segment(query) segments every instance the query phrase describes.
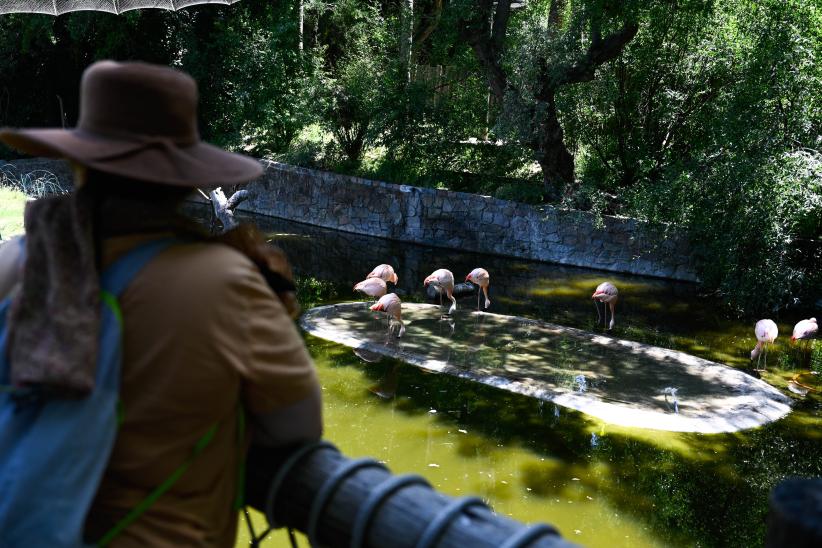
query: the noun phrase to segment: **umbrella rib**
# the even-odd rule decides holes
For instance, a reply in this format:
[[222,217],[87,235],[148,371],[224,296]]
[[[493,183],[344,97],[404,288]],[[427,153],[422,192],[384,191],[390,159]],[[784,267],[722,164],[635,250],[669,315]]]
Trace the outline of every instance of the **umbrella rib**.
[[118,0],[112,0],[114,9],[116,15],[120,15],[119,7],[118,4]]
[[55,16],[59,15],[58,14],[57,9],[57,0],[52,0],[54,15]]

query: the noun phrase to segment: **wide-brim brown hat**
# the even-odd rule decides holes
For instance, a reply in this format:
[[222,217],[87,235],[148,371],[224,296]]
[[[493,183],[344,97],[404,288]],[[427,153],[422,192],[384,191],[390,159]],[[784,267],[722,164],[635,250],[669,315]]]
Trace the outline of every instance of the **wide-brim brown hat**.
[[80,115],[77,127],[73,129],[0,129],[0,140],[20,151],[35,156],[61,157],[100,171],[148,182],[187,187],[212,187],[243,183],[262,175],[262,166],[257,160],[227,151],[201,141],[197,128],[197,84],[190,76],[176,69],[146,63],[101,61],[89,66],[83,74],[80,89]]

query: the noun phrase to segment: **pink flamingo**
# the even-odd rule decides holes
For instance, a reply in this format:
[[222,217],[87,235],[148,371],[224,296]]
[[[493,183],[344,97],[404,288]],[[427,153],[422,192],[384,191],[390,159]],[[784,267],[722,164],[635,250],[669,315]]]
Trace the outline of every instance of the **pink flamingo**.
[[804,348],[805,360],[809,360],[809,355],[810,341],[817,338],[819,334],[818,324],[816,318],[811,318],[809,319],[801,320],[794,327],[791,339],[791,343],[794,344],[798,341],[805,341]]
[[400,326],[397,337],[399,338],[403,336],[406,330],[401,317],[401,301],[395,293],[390,293],[382,296],[370,309],[374,311],[384,311],[389,317],[389,333],[392,329],[391,319],[396,320]]
[[798,340],[803,340],[808,341],[815,338],[818,334],[818,326],[816,318],[812,318],[808,319],[802,320],[795,325],[790,342],[794,343]]
[[448,298],[453,302],[448,312],[448,316],[452,314],[457,310],[456,298],[453,296],[454,282],[454,277],[452,272],[446,269],[439,269],[436,270],[424,280],[424,286],[432,285],[436,290],[440,296],[441,306],[442,304],[442,294],[445,293]]
[[387,293],[387,286],[385,281],[380,278],[369,278],[356,284],[353,289],[364,294],[378,299]]
[[598,315],[597,324],[599,321],[600,317],[598,305],[596,303],[601,302],[608,305],[612,313],[610,324],[608,324],[607,317],[607,308],[604,306],[605,315],[604,320],[608,330],[613,329],[615,322],[614,314],[616,304],[619,298],[619,294],[616,286],[609,282],[604,282],[599,284],[592,296],[593,301],[594,300]]
[[392,266],[387,264],[381,264],[374,268],[366,277],[368,279],[373,278],[377,278],[381,279],[386,282],[390,282],[396,285],[398,282],[398,278]]
[[[485,297],[485,306],[486,310],[490,306],[491,302],[488,296],[488,290],[490,283],[490,277],[488,271],[482,268],[475,268],[466,276],[465,281],[469,281],[479,286],[481,289]],[[477,310],[480,311],[480,293],[478,290],[478,301]]]
[[[751,360],[757,359],[757,370],[764,370],[767,365],[767,352],[768,346],[774,342],[778,335],[778,328],[774,321],[769,319],[758,320],[755,326],[755,335],[758,341],[755,347],[751,352]],[[763,369],[759,369],[758,367],[761,354],[764,354],[765,362]]]

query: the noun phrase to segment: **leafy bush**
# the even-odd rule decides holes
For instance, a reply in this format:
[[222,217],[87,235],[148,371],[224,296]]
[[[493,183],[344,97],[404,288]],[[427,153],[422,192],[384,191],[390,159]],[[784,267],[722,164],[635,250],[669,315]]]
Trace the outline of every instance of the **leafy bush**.
[[538,204],[543,202],[543,197],[544,189],[543,184],[527,181],[516,183],[506,183],[499,186],[494,194],[496,198],[531,204]]
[[303,310],[307,310],[320,304],[332,301],[338,296],[337,290],[333,283],[321,280],[308,276],[296,276],[295,283],[297,290],[297,298]]
[[811,306],[822,290],[819,266],[822,262],[822,155],[805,150],[764,158],[758,162],[730,157],[718,163],[705,173],[705,178],[692,196],[693,208],[690,228],[693,240],[702,256],[704,282],[715,288],[737,313],[773,311],[783,307],[797,305]]

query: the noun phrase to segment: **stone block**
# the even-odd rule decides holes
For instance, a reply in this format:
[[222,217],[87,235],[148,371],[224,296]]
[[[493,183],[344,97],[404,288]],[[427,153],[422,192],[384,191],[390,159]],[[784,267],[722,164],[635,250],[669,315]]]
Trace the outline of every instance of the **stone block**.
[[505,214],[501,212],[494,213],[494,223],[501,227],[506,228],[510,226],[510,216]]

